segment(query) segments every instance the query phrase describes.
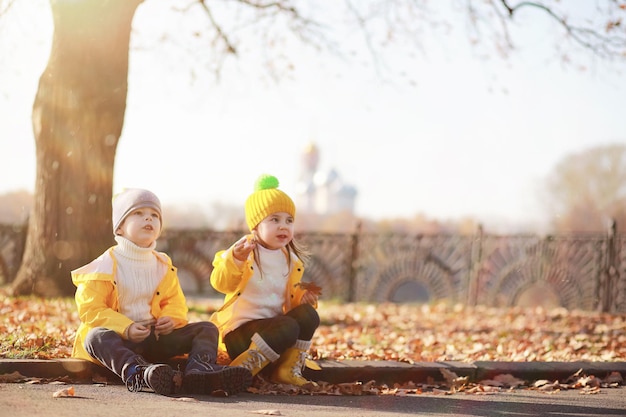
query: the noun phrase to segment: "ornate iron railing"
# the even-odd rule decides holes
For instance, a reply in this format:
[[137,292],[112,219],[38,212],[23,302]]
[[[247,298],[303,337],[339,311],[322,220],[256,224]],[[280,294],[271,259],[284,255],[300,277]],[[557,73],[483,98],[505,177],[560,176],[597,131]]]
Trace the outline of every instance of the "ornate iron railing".
[[[570,309],[597,310],[611,312],[626,312],[626,236],[616,235],[613,230],[607,234],[563,235],[543,237],[532,235],[518,235],[504,236],[483,234],[479,230],[475,236],[447,235],[355,234],[308,233],[297,235],[298,240],[307,246],[312,255],[306,267],[304,279],[315,282],[323,288],[323,298],[345,301],[384,302],[429,302],[443,300],[455,303],[494,306],[535,305],[560,306]],[[217,297],[209,282],[214,254],[219,250],[226,248],[243,235],[243,231],[167,230],[159,240],[158,249],[169,253],[178,269],[185,292]],[[25,231],[23,227],[0,226],[0,283],[9,283],[16,274],[23,252]]]

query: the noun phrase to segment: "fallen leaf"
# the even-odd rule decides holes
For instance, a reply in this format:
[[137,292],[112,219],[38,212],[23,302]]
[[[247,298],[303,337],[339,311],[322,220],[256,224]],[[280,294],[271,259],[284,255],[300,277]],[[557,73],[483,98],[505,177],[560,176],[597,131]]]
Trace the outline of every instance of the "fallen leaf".
[[468,382],[468,376],[460,377],[455,373],[444,368],[441,368],[440,371],[444,377],[448,385],[454,390],[464,387]]
[[210,395],[214,397],[228,397],[229,395],[227,391],[220,389],[212,391]]
[[505,385],[503,383],[492,379],[487,379],[489,380],[483,380],[478,383],[481,385],[486,386],[497,387],[501,387]]
[[612,372],[605,378],[604,378],[603,382],[610,384],[616,383],[620,384],[623,382],[623,378],[620,372]]
[[107,377],[96,372],[95,371],[92,375],[92,382],[96,384],[104,384],[104,385],[108,384],[108,379]]
[[505,386],[510,387],[516,387],[520,386],[525,385],[525,381],[517,378],[510,374],[500,374],[496,376],[495,375],[494,380],[500,383]]
[[74,387],[68,387],[54,392],[52,396],[55,398],[66,397],[72,397],[76,394],[75,393]]
[[593,387],[587,386],[589,387],[584,387],[580,392],[580,394],[587,395],[592,394],[596,394],[600,393],[600,389],[598,386],[594,387]]
[[27,378],[19,373],[18,371],[15,371],[9,374],[4,374],[0,375],[0,383],[16,383],[25,381]]
[[471,388],[464,391],[468,394],[488,395],[492,395],[501,392],[501,389],[498,387],[483,385],[478,385],[476,386]]
[[199,400],[195,398],[189,397],[179,397],[175,398],[172,398],[172,401],[189,402],[198,402]]

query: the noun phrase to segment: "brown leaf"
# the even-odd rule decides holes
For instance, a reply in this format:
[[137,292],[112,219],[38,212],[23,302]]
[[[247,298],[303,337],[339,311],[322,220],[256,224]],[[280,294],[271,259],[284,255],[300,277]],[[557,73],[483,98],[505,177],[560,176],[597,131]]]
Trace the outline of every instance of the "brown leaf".
[[104,375],[94,372],[92,375],[92,382],[98,384],[105,384],[105,386],[108,382],[108,378]]
[[516,387],[521,386],[525,384],[525,381],[517,378],[510,374],[501,374],[494,377],[494,380],[500,383],[505,386],[510,387]]
[[319,296],[322,294],[322,287],[319,286],[313,282],[300,282],[297,284],[295,284],[304,290],[307,290],[316,295]]
[[441,368],[440,371],[444,377],[449,387],[455,390],[464,386],[468,383],[468,376],[460,377],[456,375],[457,374],[445,368]]
[[603,382],[610,384],[616,383],[620,384],[623,382],[623,378],[620,372],[612,372],[605,378],[604,378]]
[[25,381],[27,378],[19,373],[18,371],[15,371],[9,374],[4,374],[0,375],[0,383],[17,383]]
[[592,387],[588,386],[590,387],[585,387],[581,390],[580,394],[587,395],[592,394],[596,394],[600,393],[600,387],[597,386],[593,387]]

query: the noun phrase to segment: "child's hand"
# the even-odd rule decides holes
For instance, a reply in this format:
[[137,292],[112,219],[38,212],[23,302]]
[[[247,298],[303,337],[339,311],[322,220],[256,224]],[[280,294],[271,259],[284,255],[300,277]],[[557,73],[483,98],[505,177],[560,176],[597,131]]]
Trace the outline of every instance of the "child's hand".
[[309,290],[307,290],[303,295],[301,299],[301,304],[307,304],[316,305],[318,298],[317,294]]
[[174,322],[172,318],[167,316],[165,316],[157,319],[157,320],[154,326],[155,332],[155,337],[158,341],[159,335],[166,335],[171,333],[174,329]]
[[256,246],[256,240],[254,235],[246,235],[235,243],[232,249],[234,258],[242,262],[245,261],[248,257],[251,251],[253,251]]
[[150,333],[150,328],[140,324],[136,323],[132,323],[128,328],[128,339],[132,342],[136,343],[140,343],[148,337]]

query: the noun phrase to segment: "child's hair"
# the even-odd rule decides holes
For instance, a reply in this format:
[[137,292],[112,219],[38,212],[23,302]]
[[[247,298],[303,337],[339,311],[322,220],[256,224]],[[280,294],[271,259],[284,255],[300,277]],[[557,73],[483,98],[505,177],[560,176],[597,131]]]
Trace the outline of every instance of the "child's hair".
[[[291,256],[293,252],[298,258],[303,264],[304,267],[310,258],[310,253],[306,247],[300,243],[297,242],[294,237],[288,244],[287,257],[287,263],[290,267],[292,262]],[[254,248],[254,261],[256,264],[260,274],[263,276],[263,272],[261,264],[260,255],[258,248]]]
[[[295,240],[295,238],[289,242],[288,246],[295,255],[301,260],[304,266],[309,260],[311,255],[307,247],[301,243]],[[291,263],[290,255],[289,260]]]

